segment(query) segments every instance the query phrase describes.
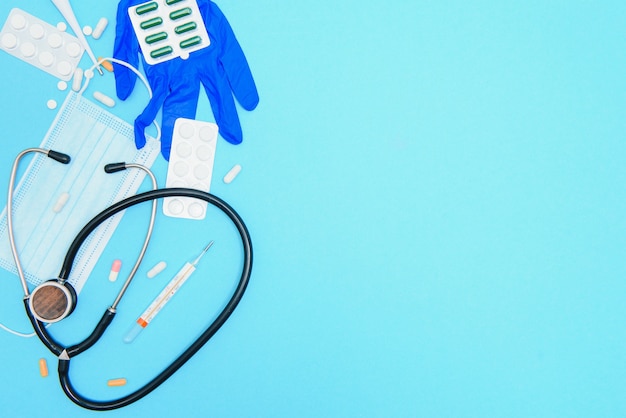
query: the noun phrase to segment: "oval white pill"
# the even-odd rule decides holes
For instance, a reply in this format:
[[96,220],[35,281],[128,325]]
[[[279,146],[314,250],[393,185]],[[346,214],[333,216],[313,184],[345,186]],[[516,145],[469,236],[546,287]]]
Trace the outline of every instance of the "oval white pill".
[[66,51],[68,55],[74,58],[78,57],[81,53],[82,50],[80,45],[79,44],[75,42],[70,42],[66,47]]
[[200,129],[199,135],[200,139],[206,142],[212,141],[212,140],[216,139],[217,129],[211,126],[205,126]]
[[26,19],[23,15],[19,14],[16,14],[12,16],[11,21],[11,25],[14,29],[19,30],[23,29],[26,25]]
[[35,39],[42,39],[45,33],[44,27],[42,25],[38,24],[34,24],[30,26],[29,31],[30,35]]
[[212,151],[210,147],[205,145],[199,145],[196,151],[196,155],[198,159],[202,161],[206,161],[211,158],[212,154]]
[[182,177],[186,176],[189,171],[189,165],[184,161],[179,161],[174,165],[173,170],[176,175],[180,177]]
[[62,61],[57,64],[57,70],[59,74],[65,77],[70,76],[72,72],[72,64],[66,61]]
[[40,64],[46,67],[50,67],[54,62],[54,56],[51,52],[47,51],[43,51],[38,57]]
[[23,56],[29,58],[34,56],[36,52],[36,48],[34,44],[30,42],[26,42],[21,45],[20,50]]
[[208,166],[204,165],[198,165],[194,168],[193,173],[196,179],[201,180],[203,180],[207,178],[210,174],[210,170]]
[[68,192],[63,192],[59,197],[53,208],[53,212],[58,213],[62,210],[68,201],[70,196]]
[[193,218],[200,218],[203,216],[204,212],[203,206],[199,203],[195,202],[191,204],[190,203],[188,210],[189,215]]
[[14,34],[10,33],[7,33],[3,35],[2,39],[2,43],[4,47],[8,49],[12,49],[16,47],[18,43],[18,39],[17,38]]
[[83,70],[80,68],[76,68],[73,79],[72,86],[72,90],[76,92],[77,92],[81,89],[83,78]]
[[184,204],[178,199],[174,199],[168,203],[168,209],[173,215],[178,215],[182,213],[184,208]]
[[161,261],[158,263],[152,268],[147,272],[147,277],[150,278],[154,278],[154,277],[165,269],[167,265],[164,261]]
[[56,49],[63,45],[63,38],[57,33],[52,33],[47,39],[48,45],[52,48]]
[[223,179],[224,183],[228,184],[232,182],[242,169],[241,165],[237,164],[236,165],[232,167],[230,171],[225,175]]
[[100,18],[95,27],[92,33],[92,37],[97,40],[101,37],[108,24],[108,20],[106,18],[102,17],[103,18]]
[[100,102],[105,105],[109,107],[114,107],[115,105],[115,100],[110,97],[98,91],[93,92],[93,97]]
[[195,129],[193,125],[190,123],[185,123],[180,126],[179,131],[180,134],[183,138],[188,139],[192,137],[195,133]]

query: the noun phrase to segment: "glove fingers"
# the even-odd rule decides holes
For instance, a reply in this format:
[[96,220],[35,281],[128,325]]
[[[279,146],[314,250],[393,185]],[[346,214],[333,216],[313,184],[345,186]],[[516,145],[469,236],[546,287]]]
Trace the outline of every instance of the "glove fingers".
[[136,118],[134,126],[135,134],[135,142],[138,149],[144,146],[146,142],[145,132],[145,128],[153,122],[166,97],[167,91],[166,82],[157,83],[157,89],[153,91],[153,96],[142,113]]
[[203,76],[201,79],[206,92],[217,124],[219,128],[219,134],[227,141],[232,144],[240,144],[243,139],[242,129],[239,120],[237,111],[230,86],[226,80],[222,78],[220,81],[215,81]]
[[220,49],[219,58],[227,77],[234,95],[243,108],[247,110],[253,110],[257,106],[259,99],[257,89],[252,74],[245,56],[241,47],[229,23],[223,13],[215,3],[209,1],[208,16],[205,15],[205,23],[210,34],[217,43]]
[[[114,45],[113,57],[120,60],[128,63],[136,68],[138,64],[138,58],[139,46],[127,10],[131,5],[132,0],[121,0],[118,6],[116,21],[116,31]],[[117,97],[124,101],[130,95],[134,88],[137,77],[135,73],[124,66],[113,63]]]

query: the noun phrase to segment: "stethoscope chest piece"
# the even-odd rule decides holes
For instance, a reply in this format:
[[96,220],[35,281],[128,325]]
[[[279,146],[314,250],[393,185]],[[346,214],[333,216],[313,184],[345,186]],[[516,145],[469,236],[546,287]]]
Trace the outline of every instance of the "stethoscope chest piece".
[[77,298],[75,291],[69,283],[61,283],[55,279],[45,282],[36,287],[30,295],[29,302],[31,313],[40,321],[46,323],[52,323],[60,321],[71,314],[75,307]]

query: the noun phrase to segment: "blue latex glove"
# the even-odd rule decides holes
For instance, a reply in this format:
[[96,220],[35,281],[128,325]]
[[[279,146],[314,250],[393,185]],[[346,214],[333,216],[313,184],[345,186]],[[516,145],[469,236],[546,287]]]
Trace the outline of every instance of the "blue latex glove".
[[[245,56],[227,20],[216,4],[208,0],[197,0],[211,43],[208,47],[191,53],[187,61],[178,58],[154,65],[147,64],[139,52],[139,45],[128,14],[128,8],[145,2],[145,0],[121,0],[118,6],[114,57],[127,62],[136,67],[140,58],[149,83],[153,90],[153,96],[141,115],[135,121],[135,141],[138,149],[145,145],[145,129],[155,118],[160,108],[163,107],[161,146],[163,156],[169,160],[174,121],[180,117],[195,119],[200,85],[201,82],[209,98],[220,135],[230,143],[237,144],[242,142],[242,132],[233,97],[233,93],[244,109],[253,110],[259,102],[257,90]],[[133,90],[137,75],[125,67],[114,64],[117,95],[121,100],[125,100]]]

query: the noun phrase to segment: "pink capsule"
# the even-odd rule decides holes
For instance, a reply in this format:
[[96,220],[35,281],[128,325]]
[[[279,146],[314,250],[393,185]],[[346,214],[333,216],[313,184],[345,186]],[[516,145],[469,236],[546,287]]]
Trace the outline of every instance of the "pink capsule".
[[112,282],[116,281],[116,280],[121,269],[122,262],[118,259],[117,259],[113,261],[110,272],[109,276],[109,280]]

